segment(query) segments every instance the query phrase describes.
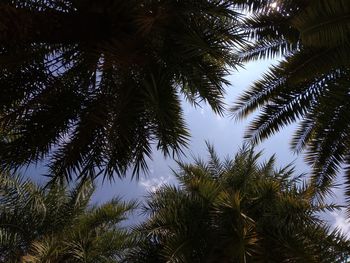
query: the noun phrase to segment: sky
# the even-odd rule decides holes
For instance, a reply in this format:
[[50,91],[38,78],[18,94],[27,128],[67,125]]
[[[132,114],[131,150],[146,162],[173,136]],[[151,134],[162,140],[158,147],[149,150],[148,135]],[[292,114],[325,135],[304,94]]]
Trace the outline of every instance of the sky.
[[[199,156],[205,158],[207,154],[205,140],[213,144],[219,156],[224,157],[228,155],[232,157],[243,144],[244,140],[244,132],[253,116],[243,121],[237,121],[228,116],[223,117],[215,114],[207,104],[202,104],[201,107],[194,107],[185,101],[182,101],[185,118],[191,135],[188,149],[185,149],[181,160],[190,162],[195,157]],[[98,191],[95,196],[95,201],[102,202],[110,198],[116,194],[128,198],[142,197],[149,191],[153,191],[162,184],[175,182],[171,169],[176,169],[176,162],[170,158],[164,158],[161,152],[153,150],[153,159],[148,162],[150,170],[148,175],[141,175],[139,180],[130,180],[131,176],[127,175],[125,179],[118,179],[114,182],[105,182],[100,186]],[[282,167],[292,162],[295,163],[297,173],[303,173],[308,172],[310,168],[306,165],[301,156],[295,156],[289,148],[289,142],[293,129],[297,125],[291,125],[258,146],[256,150],[263,150],[264,153],[262,161],[269,158],[271,155],[276,154],[278,165]],[[268,68],[274,61],[263,61],[261,62],[248,63],[245,68],[238,71],[233,70],[231,75],[228,78],[231,83],[226,89],[225,102],[228,107],[234,103],[239,95],[250,86],[253,81],[258,79]]]
[[[245,120],[241,121],[237,121],[229,117],[222,117],[215,114],[208,105],[204,104],[199,107],[194,107],[185,101],[182,101],[185,117],[191,136],[188,149],[184,151],[185,155],[181,157],[181,160],[190,162],[195,157],[199,156],[204,159],[207,155],[205,140],[213,144],[220,157],[233,156],[242,145],[244,141],[244,133],[250,120],[254,119],[254,114]],[[148,162],[149,168],[149,174],[145,175],[141,175],[139,180],[130,180],[131,176],[127,175],[124,179],[117,179],[113,182],[106,182],[101,183],[94,197],[94,202],[104,202],[117,195],[127,199],[142,199],[149,192],[155,190],[164,184],[175,184],[176,182],[171,169],[177,169],[176,162],[170,158],[164,158],[161,152],[153,150],[153,160]],[[268,159],[271,155],[276,154],[277,164],[282,167],[292,162],[295,166],[296,174],[307,173],[310,171],[310,167],[304,162],[302,155],[296,156],[290,148],[289,143],[297,124],[292,124],[259,145],[256,150],[263,150],[264,154],[261,161]],[[228,106],[233,105],[239,96],[245,90],[256,80],[260,78],[264,72],[266,72],[271,65],[277,63],[277,61],[267,60],[266,61],[252,62],[245,65],[245,67],[238,70],[233,70],[228,78],[231,83],[226,89],[225,101]],[[348,220],[346,220],[345,211],[343,210],[322,215],[332,226],[340,228],[345,233],[349,233],[350,238],[350,225]],[[338,203],[343,203],[343,197],[340,189],[335,191],[334,201]]]
[[[222,117],[215,114],[208,105],[202,103],[201,107],[194,107],[185,101],[182,101],[185,118],[191,135],[188,149],[185,149],[181,160],[190,162],[193,156],[195,157],[199,156],[204,159],[207,155],[205,140],[210,142],[215,148],[219,156],[224,157],[228,156],[233,156],[242,145],[244,141],[244,132],[253,116],[251,116],[243,121],[236,121],[229,117]],[[176,183],[171,169],[177,169],[176,162],[170,158],[165,159],[162,153],[154,149],[153,154],[153,160],[148,160],[149,174],[141,174],[139,180],[131,180],[131,175],[127,174],[125,178],[121,179],[116,178],[114,182],[100,180],[97,190],[93,198],[93,202],[102,203],[109,200],[113,197],[118,196],[128,200],[135,199],[141,200],[148,192],[156,190],[163,184]],[[271,155],[276,154],[277,164],[282,167],[293,162],[296,169],[296,174],[307,173],[311,168],[305,163],[302,156],[295,155],[290,149],[289,143],[297,124],[292,124],[259,145],[256,150],[263,150],[264,153],[261,161],[268,159]],[[228,78],[231,83],[226,89],[225,101],[228,106],[232,105],[241,93],[245,90],[267,70],[270,65],[278,62],[274,61],[260,61],[246,64],[244,68],[238,70],[233,70]],[[344,211],[329,213],[323,217],[330,222],[333,227],[339,227],[344,233],[350,233],[350,225],[346,218]],[[340,190],[336,190],[336,195],[335,200],[339,203],[343,203],[343,198]],[[39,166],[39,172],[36,168],[35,173],[41,173]],[[137,214],[135,219],[131,221],[137,221]]]

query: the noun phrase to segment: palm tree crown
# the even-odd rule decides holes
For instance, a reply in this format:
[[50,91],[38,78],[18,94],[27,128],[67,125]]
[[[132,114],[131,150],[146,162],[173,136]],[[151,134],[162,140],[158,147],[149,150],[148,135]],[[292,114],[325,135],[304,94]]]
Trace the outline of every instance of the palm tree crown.
[[145,244],[135,249],[130,262],[153,262],[150,257],[155,258],[159,262],[225,262],[347,262],[349,241],[336,230],[333,232],[329,231],[329,227],[321,221],[317,215],[318,212],[337,208],[333,205],[328,205],[321,202],[311,202],[313,187],[301,183],[301,177],[293,177],[293,168],[289,166],[279,170],[274,169],[275,161],[274,157],[263,163],[258,162],[261,153],[256,153],[251,149],[243,149],[232,159],[220,160],[210,145],[210,159],[206,162],[199,160],[194,164],[186,164],[180,163],[180,170],[176,173],[180,186],[174,186],[168,185],[151,194],[147,200],[144,209],[149,218],[139,229],[140,233],[145,236]]
[[105,176],[122,175],[131,167],[134,175],[147,167],[145,158],[150,157],[153,143],[167,155],[172,152],[177,153],[185,146],[189,135],[183,119],[179,95],[183,95],[194,104],[204,100],[219,114],[223,109],[222,102],[224,87],[228,83],[225,78],[229,68],[237,64],[237,57],[231,47],[242,43],[242,36],[237,26],[239,18],[230,1],[215,1],[201,0],[197,1],[153,0],[87,0],[37,1],[7,0],[0,3],[0,85],[3,91],[0,101],[0,164],[2,168],[14,168],[40,161],[48,161],[51,174],[69,177],[75,174],[93,177],[102,172]]
[[12,263],[19,262],[28,263],[51,262],[64,262],[68,263],[87,262],[95,263],[104,262],[119,262],[134,243],[131,233],[120,224],[135,207],[135,202],[123,202],[117,198],[99,206],[90,206],[89,204],[94,188],[88,180],[71,188],[60,185],[52,185],[46,188],[37,185],[28,180],[24,180],[17,176],[1,175],[0,180],[0,262]]
[[[280,1],[265,1],[246,21],[246,32],[250,35],[252,42],[243,48],[241,57],[243,61],[255,60],[262,58],[275,58],[282,55],[282,61],[272,68],[246,92],[240,97],[239,101],[232,109],[236,118],[243,118],[256,109],[260,109],[260,113],[251,124],[248,130],[247,137],[254,142],[258,142],[277,132],[290,123],[301,121],[291,143],[293,150],[298,153],[305,150],[307,161],[313,166],[313,181],[323,190],[332,184],[332,180],[343,164],[349,166],[350,146],[350,96],[350,2],[346,0],[333,1],[329,0],[310,1],[288,0]],[[347,184],[350,185],[350,171],[348,169]]]

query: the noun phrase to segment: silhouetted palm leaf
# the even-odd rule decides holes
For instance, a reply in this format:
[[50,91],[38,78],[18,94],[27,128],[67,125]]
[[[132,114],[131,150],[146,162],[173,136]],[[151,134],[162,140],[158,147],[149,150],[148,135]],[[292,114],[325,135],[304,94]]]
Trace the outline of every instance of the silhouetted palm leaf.
[[332,184],[333,179],[343,164],[347,164],[346,159],[350,152],[349,143],[350,136],[349,132],[350,70],[350,58],[349,54],[350,42],[350,8],[349,1],[339,1],[321,0],[319,1],[278,1],[274,8],[267,3],[263,12],[255,14],[253,18],[247,19],[247,31],[251,36],[253,43],[243,48],[243,59],[248,60],[283,55],[283,60],[273,67],[245,93],[240,97],[238,102],[232,109],[234,115],[239,118],[245,117],[256,109],[260,109],[260,113],[250,125],[246,137],[253,141],[258,142],[281,130],[285,126],[300,120],[300,124],[292,140],[292,148],[297,152],[305,151],[307,161],[313,166],[313,180],[323,191]]
[[0,85],[3,91],[0,101],[0,125],[1,129],[0,164],[2,168],[15,168],[43,161],[47,162],[53,175],[70,179],[74,175],[94,178],[101,173],[110,178],[124,175],[128,169],[132,169],[134,175],[147,168],[146,159],[151,157],[152,144],[167,155],[180,153],[189,136],[183,117],[180,101],[182,94],[193,103],[205,100],[216,113],[222,113],[224,86],[229,83],[225,78],[230,67],[235,67],[238,63],[233,47],[242,43],[242,33],[238,27],[240,16],[234,11],[232,1],[178,1],[134,0],[130,1],[114,0],[93,0],[31,1],[10,0],[0,3]]

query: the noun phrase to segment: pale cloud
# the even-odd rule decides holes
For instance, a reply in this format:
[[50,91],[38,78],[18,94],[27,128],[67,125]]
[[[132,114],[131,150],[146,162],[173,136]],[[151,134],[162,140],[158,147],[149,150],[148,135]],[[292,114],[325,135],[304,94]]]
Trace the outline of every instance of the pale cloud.
[[148,178],[141,178],[139,184],[148,191],[153,192],[157,191],[162,185],[167,184],[172,181],[172,178],[169,174],[168,176],[164,176]]
[[345,211],[344,209],[336,212],[332,212],[331,214],[334,220],[334,222],[333,227],[339,229],[350,238],[350,220],[346,218]]

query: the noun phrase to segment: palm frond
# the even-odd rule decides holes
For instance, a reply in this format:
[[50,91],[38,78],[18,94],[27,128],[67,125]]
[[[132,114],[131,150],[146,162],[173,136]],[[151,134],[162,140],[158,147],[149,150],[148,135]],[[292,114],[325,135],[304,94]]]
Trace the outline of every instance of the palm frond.
[[337,1],[322,0],[317,2],[316,1],[312,2],[309,6],[293,19],[292,24],[300,31],[302,44],[306,46],[321,47],[337,46],[349,43],[350,9],[349,2],[345,0]]
[[[319,212],[334,211],[340,209],[338,205],[325,203],[323,199],[315,203],[309,193],[314,191],[314,186],[305,182],[302,186],[299,181],[302,176],[294,176],[292,165],[276,170],[274,156],[263,163],[258,162],[262,153],[255,153],[253,149],[246,146],[242,148],[230,162],[221,160],[216,156],[214,147],[207,143],[210,157],[208,161],[192,164],[179,163],[179,170],[175,173],[181,185],[177,186],[166,185],[147,196],[143,209],[148,218],[144,223],[137,227],[137,231],[141,237],[141,243],[131,254],[133,259],[149,262],[151,256],[159,260],[174,262],[218,262],[237,262],[264,261],[323,262],[341,262],[349,253],[345,248],[348,241],[343,237],[332,231],[320,218]],[[140,258],[136,256],[135,252],[141,252]],[[215,170],[220,166],[220,174]],[[209,168],[214,165],[214,172]],[[141,253],[142,248],[147,250]],[[148,248],[151,253],[147,253]]]
[[1,160],[0,165],[2,169],[18,169],[26,165],[42,162],[48,165],[54,180],[91,179],[101,175],[107,178],[121,177],[131,170],[136,177],[143,171],[147,171],[147,160],[152,157],[153,145],[159,148],[165,155],[180,154],[189,137],[180,103],[181,93],[195,104],[206,101],[216,113],[223,114],[224,106],[223,100],[225,87],[229,82],[226,78],[230,69],[240,65],[235,49],[244,44],[243,33],[239,26],[242,22],[242,17],[231,1],[126,1],[67,1],[32,1],[8,1],[0,4],[0,82],[5,95],[0,99]]
[[124,202],[116,198],[107,203],[100,206],[91,206],[90,202],[94,188],[92,182],[85,180],[74,186],[69,187],[65,184],[57,183],[42,187],[28,180],[24,181],[20,176],[2,175],[0,187],[0,262],[70,262],[74,258],[75,262],[84,262],[88,259],[97,262],[117,262],[125,257],[127,250],[132,248],[136,244],[132,233],[119,223],[125,220],[136,206],[136,202]]

